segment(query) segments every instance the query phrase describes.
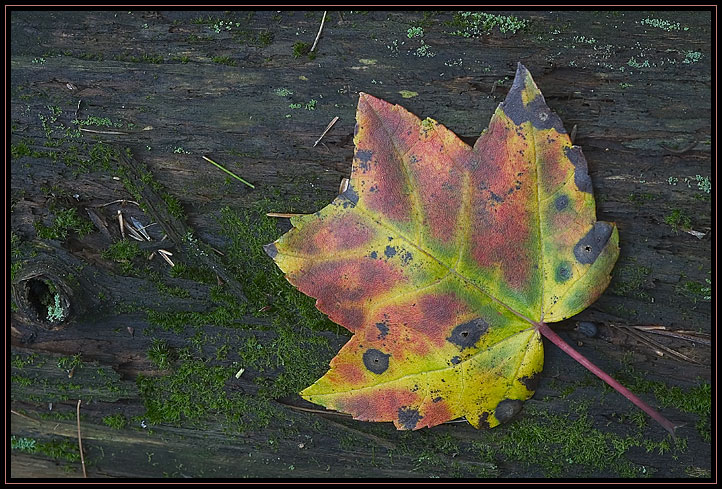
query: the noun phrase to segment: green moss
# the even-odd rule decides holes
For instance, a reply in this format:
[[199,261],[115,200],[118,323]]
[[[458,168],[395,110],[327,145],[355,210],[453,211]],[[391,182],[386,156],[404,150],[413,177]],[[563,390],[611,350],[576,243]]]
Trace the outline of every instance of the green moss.
[[155,55],[147,53],[143,53],[139,55],[131,55],[123,54],[115,56],[114,59],[118,61],[129,61],[135,63],[143,63],[160,64],[164,63],[164,59],[162,55]]
[[618,265],[613,272],[613,279],[611,285],[612,292],[617,295],[642,299],[649,299],[649,295],[644,289],[651,271],[649,267],[630,264],[625,265]]
[[676,386],[669,386],[662,382],[649,380],[640,372],[630,367],[614,376],[629,389],[636,393],[645,393],[652,392],[663,407],[672,407],[681,411],[695,414],[700,417],[696,425],[700,434],[705,441],[711,441],[710,423],[711,409],[711,383],[701,382],[688,390],[684,390]]
[[165,370],[169,368],[171,364],[171,351],[168,346],[166,341],[161,339],[153,338],[151,341],[151,345],[147,353],[148,359],[161,370]]
[[126,239],[124,239],[111,245],[105,250],[101,254],[102,257],[108,259],[118,262],[129,261],[141,254],[140,250],[137,243]]
[[20,260],[22,257],[22,252],[21,245],[22,241],[19,235],[11,231],[11,265],[10,269],[11,275],[10,280],[12,284],[15,280],[15,278],[21,269],[22,268],[22,264]]
[[263,48],[272,44],[274,37],[273,33],[265,29],[258,31],[247,29],[243,29],[232,32],[232,38],[240,44],[250,46]]
[[35,439],[23,437],[17,437],[13,435],[11,438],[11,449],[33,454],[41,454],[56,460],[62,460],[70,462],[76,462],[80,461],[80,455],[77,443],[66,439],[53,439],[48,441],[40,442]]
[[72,356],[66,356],[60,357],[57,361],[57,366],[58,368],[67,372],[73,371],[79,367],[82,367],[83,365],[81,354],[77,354]]
[[705,279],[707,285],[694,281],[686,281],[675,287],[676,291],[681,294],[692,299],[695,303],[701,301],[709,302],[711,299],[711,279]]
[[90,126],[95,126],[113,128],[120,128],[124,127],[124,123],[114,122],[110,120],[112,119],[106,117],[88,116],[86,118],[81,120],[75,119],[71,122],[81,127]]
[[120,430],[127,426],[128,421],[126,417],[122,414],[117,414],[113,415],[105,416],[102,421],[106,425],[114,429]]
[[65,240],[71,232],[75,233],[81,238],[93,231],[93,224],[88,220],[79,216],[75,208],[68,209],[60,210],[55,214],[53,222],[50,226],[47,226],[40,221],[34,223],[38,238],[43,239],[48,239]]
[[528,466],[539,466],[547,477],[573,476],[588,476],[598,472],[611,470],[623,477],[638,477],[651,475],[646,467],[633,464],[624,458],[625,453],[632,447],[643,447],[648,450],[668,450],[670,446],[668,438],[658,442],[644,440],[640,435],[622,437],[612,433],[604,433],[596,429],[588,415],[581,413],[576,419],[570,415],[562,415],[552,414],[542,410],[536,410],[527,417],[514,422],[498,436],[498,449],[503,458],[514,460]]
[[658,196],[654,194],[646,192],[636,192],[629,195],[629,201],[635,205],[635,206],[640,207],[647,203],[658,199]]
[[32,153],[30,146],[32,144],[32,140],[26,139],[22,139],[19,143],[11,144],[11,159],[17,159],[24,156],[30,156]]
[[[671,31],[680,30],[681,26],[679,22],[671,22],[667,20],[654,18],[646,18],[639,22],[641,25],[645,25],[653,27],[664,30],[669,32]],[[683,29],[688,31],[688,26]]]
[[137,379],[137,384],[146,409],[143,417],[149,424],[168,424],[200,427],[204,426],[211,420],[218,422],[226,429],[232,431],[242,430],[250,425],[257,427],[267,426],[273,416],[283,416],[282,411],[271,404],[268,399],[245,396],[238,392],[228,392],[225,385],[233,380],[235,372],[234,367],[225,367],[211,365],[205,361],[185,356],[172,374],[160,377],[147,377],[141,374]]
[[166,204],[169,213],[173,216],[181,220],[185,219],[185,213],[182,205],[176,197],[171,194],[167,192],[162,192],[161,196]]
[[410,39],[418,37],[423,37],[424,33],[424,31],[422,27],[417,26],[413,26],[407,30],[407,37]]
[[293,57],[298,58],[309,54],[311,45],[305,42],[299,41],[293,44]]
[[34,365],[38,357],[35,353],[28,354],[20,353],[12,353],[11,358],[11,366],[16,369],[21,370],[28,366]]
[[236,66],[237,62],[225,54],[224,56],[215,56],[211,58],[212,62],[229,66]]
[[449,26],[458,28],[450,34],[468,38],[471,37],[479,37],[491,33],[495,27],[502,33],[509,33],[514,34],[528,26],[529,22],[518,18],[514,16],[507,16],[490,14],[482,12],[457,12],[449,24]]
[[670,225],[675,232],[678,232],[680,228],[683,229],[691,229],[692,223],[690,216],[686,214],[686,212],[680,209],[673,209],[671,213],[664,217],[664,222],[669,225]]

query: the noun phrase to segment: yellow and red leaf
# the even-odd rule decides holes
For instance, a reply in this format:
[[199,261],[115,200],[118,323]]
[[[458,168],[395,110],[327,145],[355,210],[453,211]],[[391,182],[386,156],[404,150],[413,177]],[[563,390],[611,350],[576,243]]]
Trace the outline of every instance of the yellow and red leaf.
[[359,97],[353,166],[348,189],[318,213],[291,218],[293,229],[265,248],[293,285],[316,299],[318,309],[355,334],[333,360],[327,373],[300,394],[308,400],[364,420],[391,421],[400,429],[419,429],[463,416],[475,427],[492,427],[513,417],[533,392],[544,361],[539,325],[571,317],[595,301],[607,286],[619,251],[616,225],[597,221],[590,177],[581,148],[572,144],[558,116],[550,110],[528,71],[520,63],[513,86],[473,148],[433,119],[422,120],[401,107],[363,93]]

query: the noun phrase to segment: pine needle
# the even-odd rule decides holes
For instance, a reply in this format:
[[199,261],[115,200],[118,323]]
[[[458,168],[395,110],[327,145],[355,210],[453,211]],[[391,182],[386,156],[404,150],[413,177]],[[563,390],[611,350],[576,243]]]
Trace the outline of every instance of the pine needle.
[[206,156],[202,156],[202,158],[214,165],[228,174],[233,177],[250,187],[255,189],[255,186],[225,168],[219,164],[212,160]]

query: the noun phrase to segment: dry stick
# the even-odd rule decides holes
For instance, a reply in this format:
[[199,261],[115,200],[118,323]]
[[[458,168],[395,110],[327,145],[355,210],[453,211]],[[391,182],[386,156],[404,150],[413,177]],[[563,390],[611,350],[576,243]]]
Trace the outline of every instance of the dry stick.
[[324,24],[327,12],[328,11],[324,11],[320,27],[314,42],[309,52],[313,52],[315,49],[319,40]]
[[647,338],[636,332],[629,327],[610,324],[610,326],[623,331],[633,337],[644,343],[648,346],[654,349],[656,354],[662,354],[659,350],[663,350],[672,356],[676,357],[679,359],[700,365],[700,363],[690,358],[683,354],[669,348],[650,338]]
[[79,398],[77,405],[77,425],[78,439],[80,455],[83,472],[84,477],[87,478],[87,474],[85,465],[83,452],[81,435],[80,426],[80,409],[81,401]]
[[539,330],[543,335],[575,360],[608,384],[648,414],[665,428],[674,437],[677,426],[667,419],[654,409],[617,381],[591,362],[580,353],[575,350],[560,337],[545,323],[540,322],[536,324]]
[[337,116],[335,117],[334,117],[320,136],[315,142],[312,147],[316,147],[317,145],[330,129],[337,121],[340,118]]
[[21,413],[11,409],[10,411],[11,413],[16,415],[27,419],[35,422],[39,422],[40,421],[36,419]]
[[94,130],[85,128],[81,128],[78,130],[86,132],[99,134],[114,135],[127,135],[130,134],[126,132],[114,131],[104,131]]
[[577,124],[574,124],[574,125],[572,128],[570,135],[570,141],[573,145],[577,132]]
[[139,207],[141,207],[139,203],[135,201],[124,199],[116,199],[116,200],[100,205],[92,206],[95,207],[103,207],[117,203],[122,203],[123,205],[126,203],[131,203]]
[[684,333],[680,331],[668,331],[662,326],[650,326],[634,325],[633,328],[650,333],[668,336],[693,342],[701,343],[705,345],[711,345],[711,341],[708,339]]
[[270,212],[265,215],[268,217],[286,218],[290,218],[303,215],[304,214],[290,213],[284,213]]

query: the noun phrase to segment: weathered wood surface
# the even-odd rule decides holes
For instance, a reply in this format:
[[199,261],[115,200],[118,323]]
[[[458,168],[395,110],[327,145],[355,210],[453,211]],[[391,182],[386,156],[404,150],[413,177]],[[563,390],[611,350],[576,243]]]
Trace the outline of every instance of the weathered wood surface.
[[[130,265],[141,271],[150,252],[165,245],[175,261],[213,270],[235,301],[244,303],[243,276],[228,257],[229,237],[220,229],[220,208],[245,209],[275,191],[289,204],[272,210],[309,212],[331,199],[350,170],[356,94],[362,90],[437,120],[473,143],[510,86],[517,61],[522,61],[568,129],[577,124],[576,144],[582,145],[594,185],[599,218],[619,224],[621,255],[611,287],[597,303],[556,330],[609,373],[633,370],[651,380],[690,392],[709,382],[711,313],[708,288],[711,266],[710,196],[702,188],[711,171],[710,55],[711,17],[710,12],[515,12],[530,23],[516,34],[494,30],[477,38],[453,36],[452,13],[388,12],[329,12],[315,57],[294,57],[294,42],[314,42],[322,12],[13,12],[11,16],[11,228],[13,233],[12,392],[11,435],[40,442],[76,440],[75,403],[82,398],[83,444],[90,477],[510,477],[564,475],[683,477],[708,475],[711,468],[710,443],[701,437],[707,417],[667,405],[659,409],[673,421],[687,424],[677,432],[687,446],[667,451],[633,446],[614,458],[613,443],[633,435],[649,443],[665,441],[664,430],[650,421],[639,429],[632,420],[637,410],[549,344],[541,386],[514,423],[484,433],[462,422],[410,433],[321,412],[288,392],[270,402],[263,383],[293,368],[276,362],[271,378],[250,366],[238,380],[229,375],[224,392],[268,400],[270,421],[233,430],[219,418],[217,407],[196,393],[209,418],[203,428],[182,416],[177,421],[147,425],[148,393],[139,388],[138,375],[157,379],[179,370],[184,359],[173,356],[163,369],[148,351],[162,339],[172,352],[194,345],[193,361],[226,368],[243,367],[234,351],[251,338],[263,346],[274,345],[274,310],[245,314],[235,326],[207,324],[201,329],[164,330],[152,324],[148,312],[207,312],[217,305],[209,284],[169,276],[170,267],[157,256],[149,265],[156,278],[125,271],[100,253],[120,238],[116,210],[159,225],[148,229],[155,238]],[[574,454],[529,460],[513,451],[564,452],[570,440],[535,440],[524,430],[530,420],[546,428],[562,417],[591,423],[589,437],[608,436],[606,462],[582,464]],[[79,462],[15,448],[10,465],[11,477],[79,477]],[[88,207],[104,222],[82,237],[72,231],[58,241],[38,238],[35,222],[50,224],[60,210],[75,208],[84,218]],[[307,352],[321,371],[348,336],[333,327],[303,330],[327,346]],[[661,325],[672,331],[694,331],[695,341],[640,332],[646,343],[623,331],[631,325]],[[62,322],[49,322],[45,312],[48,282],[57,288],[64,312]],[[135,159],[110,164],[94,152],[110,148],[131,148]],[[252,190],[200,159],[206,154],[257,186]],[[600,334],[590,339],[576,329],[578,321],[595,322]],[[119,413],[129,424],[118,431],[102,421]],[[648,344],[649,338],[688,357],[685,361]],[[318,146],[312,145],[334,116],[341,117]],[[141,197],[144,211],[133,205],[101,204]],[[411,26],[423,26],[423,43],[406,35]],[[648,391],[640,395],[657,407],[665,402]],[[73,119],[96,121],[79,132]],[[168,211],[175,196],[185,214]]]

